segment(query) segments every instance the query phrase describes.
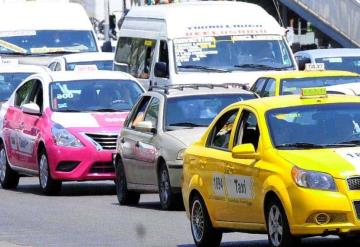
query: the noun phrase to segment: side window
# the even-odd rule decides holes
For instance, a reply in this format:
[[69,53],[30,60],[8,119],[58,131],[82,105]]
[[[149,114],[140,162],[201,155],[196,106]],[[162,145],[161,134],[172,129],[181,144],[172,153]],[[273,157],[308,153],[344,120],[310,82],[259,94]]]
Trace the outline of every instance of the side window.
[[265,84],[265,83],[267,79],[268,78],[261,78],[257,80],[251,90],[252,91],[256,93],[260,96],[262,96],[261,93]]
[[238,111],[237,108],[236,110],[232,110],[226,113],[218,120],[213,129],[212,132],[210,141],[208,141],[208,146],[215,148],[227,150],[229,150],[229,143],[231,134]]
[[274,79],[269,79],[267,82],[267,83],[263,92],[262,98],[263,97],[275,96],[275,86],[276,84]]
[[21,105],[28,103],[30,98],[30,95],[34,86],[35,81],[33,80],[31,80],[22,85],[16,92],[15,96],[15,100],[14,105],[18,107],[21,107]]
[[56,62],[51,62],[53,63],[49,64],[48,68],[52,71],[54,71],[55,70]]
[[157,128],[158,118],[159,108],[159,104],[160,102],[158,98],[154,97],[153,98],[150,103],[147,111],[145,115],[144,121],[150,121],[152,124],[153,128]]
[[257,149],[260,135],[259,130],[257,119],[254,113],[250,112],[251,111],[244,110],[242,113],[241,118],[239,122],[239,126],[235,139],[234,146],[241,144],[243,144],[250,143],[254,145],[255,150]]
[[59,62],[57,62],[55,67],[54,70],[55,71],[61,71],[61,66]]
[[36,81],[36,86],[35,84],[34,89],[29,99],[29,102],[35,103],[39,106],[40,110],[41,113],[43,109],[43,90],[42,83],[40,81]]
[[151,66],[155,48],[156,40],[137,38],[120,37],[119,40],[115,56],[115,70],[118,70],[129,73],[135,77],[145,79],[149,78],[151,71]]
[[150,96],[144,96],[141,100],[136,108],[135,112],[133,112],[131,117],[128,123],[127,127],[134,128],[139,122],[144,121],[144,115],[151,98]]

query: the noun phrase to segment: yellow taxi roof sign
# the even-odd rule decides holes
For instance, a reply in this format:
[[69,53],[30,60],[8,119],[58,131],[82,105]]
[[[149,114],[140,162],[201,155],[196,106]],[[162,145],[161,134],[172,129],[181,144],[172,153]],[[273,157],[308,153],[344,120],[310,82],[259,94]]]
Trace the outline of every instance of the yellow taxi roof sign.
[[308,71],[321,71],[325,70],[325,64],[323,63],[306,63],[305,66],[305,70]]
[[327,92],[325,87],[313,87],[311,88],[302,88],[301,91],[301,98],[310,98],[323,97],[327,97]]

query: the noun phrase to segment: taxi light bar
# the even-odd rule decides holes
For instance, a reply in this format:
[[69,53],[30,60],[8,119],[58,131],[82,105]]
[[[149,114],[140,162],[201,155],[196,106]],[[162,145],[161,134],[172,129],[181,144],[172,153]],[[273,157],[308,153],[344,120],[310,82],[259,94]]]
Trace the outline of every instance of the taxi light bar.
[[325,70],[325,64],[323,63],[306,63],[305,66],[305,70],[308,71],[320,71]]
[[302,88],[301,91],[301,98],[322,98],[327,97],[327,92],[325,87],[315,87],[311,88]]

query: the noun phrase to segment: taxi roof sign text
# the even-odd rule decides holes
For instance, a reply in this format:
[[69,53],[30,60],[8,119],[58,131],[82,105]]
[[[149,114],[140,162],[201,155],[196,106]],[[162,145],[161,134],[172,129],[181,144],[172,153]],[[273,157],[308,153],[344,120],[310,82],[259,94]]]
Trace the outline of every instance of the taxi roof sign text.
[[325,70],[325,64],[323,63],[306,63],[305,66],[305,70],[308,71],[320,71]]
[[312,88],[302,88],[301,91],[301,98],[305,98],[322,97],[327,97],[327,92],[325,87],[314,87]]

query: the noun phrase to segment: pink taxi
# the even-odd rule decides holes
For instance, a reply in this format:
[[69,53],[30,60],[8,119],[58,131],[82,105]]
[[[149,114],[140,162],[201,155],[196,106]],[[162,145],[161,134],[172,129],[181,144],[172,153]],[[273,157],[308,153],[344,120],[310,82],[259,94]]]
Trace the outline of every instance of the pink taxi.
[[89,72],[45,72],[33,75],[29,77],[21,83],[1,109],[0,127],[1,131],[0,152],[0,181],[3,188],[13,188],[17,187],[20,175],[26,175],[39,176],[40,187],[45,194],[54,194],[61,189],[62,181],[74,180],[78,181],[89,180],[115,180],[115,173],[112,163],[112,156],[116,148],[116,138],[129,111],[144,90],[138,82],[131,76],[121,72],[98,71]]

